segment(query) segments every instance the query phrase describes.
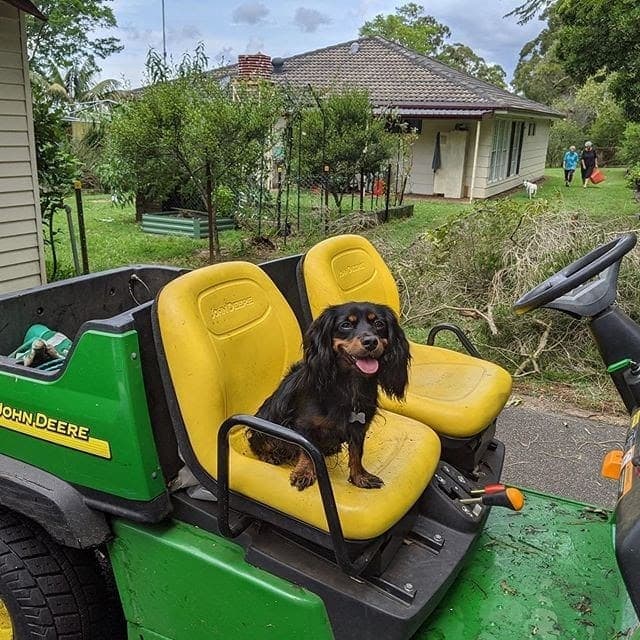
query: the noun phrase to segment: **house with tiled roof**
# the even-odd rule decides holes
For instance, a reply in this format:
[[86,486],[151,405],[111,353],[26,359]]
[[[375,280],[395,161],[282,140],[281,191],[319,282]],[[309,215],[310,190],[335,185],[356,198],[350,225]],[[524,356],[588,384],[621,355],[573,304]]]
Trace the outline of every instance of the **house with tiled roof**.
[[216,75],[230,80],[249,77],[267,78],[278,84],[300,89],[308,86],[327,91],[358,87],[368,91],[375,111],[381,112],[392,110],[418,131],[419,137],[413,148],[413,164],[407,188],[410,193],[424,195],[440,195],[453,198],[486,198],[519,186],[525,180],[537,181],[543,176],[551,121],[564,115],[548,107],[494,86],[378,36],[362,38],[285,58],[270,58],[262,53],[240,56],[239,63],[215,70]]

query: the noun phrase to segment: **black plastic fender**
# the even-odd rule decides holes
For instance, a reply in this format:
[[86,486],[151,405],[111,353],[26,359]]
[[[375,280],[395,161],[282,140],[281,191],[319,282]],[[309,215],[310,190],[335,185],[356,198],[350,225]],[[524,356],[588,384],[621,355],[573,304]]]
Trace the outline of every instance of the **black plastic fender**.
[[97,546],[105,542],[112,536],[105,515],[88,507],[81,493],[70,484],[51,474],[31,465],[0,454],[0,504],[38,523],[56,542],[69,547],[83,549]]

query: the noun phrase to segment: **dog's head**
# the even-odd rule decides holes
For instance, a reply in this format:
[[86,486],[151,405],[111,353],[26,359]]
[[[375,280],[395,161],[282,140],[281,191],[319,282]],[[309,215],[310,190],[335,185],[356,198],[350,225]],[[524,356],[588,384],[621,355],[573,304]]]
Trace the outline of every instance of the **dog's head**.
[[408,379],[409,345],[393,311],[387,306],[364,302],[352,302],[327,308],[311,325],[305,334],[304,345],[304,359],[318,383],[327,388],[336,383],[339,373],[367,377],[376,376],[379,384],[386,393],[399,399],[404,396]]

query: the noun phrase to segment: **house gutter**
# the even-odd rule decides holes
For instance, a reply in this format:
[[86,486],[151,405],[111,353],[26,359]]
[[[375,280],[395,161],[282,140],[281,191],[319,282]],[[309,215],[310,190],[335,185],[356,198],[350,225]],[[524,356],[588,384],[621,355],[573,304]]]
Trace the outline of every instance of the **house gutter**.
[[469,203],[473,202],[473,196],[475,184],[477,164],[481,126],[481,120],[478,120],[476,124],[476,133],[474,151],[471,181],[469,199]]
[[48,19],[45,15],[41,13],[39,9],[29,0],[6,0],[10,5],[43,21],[47,21]]

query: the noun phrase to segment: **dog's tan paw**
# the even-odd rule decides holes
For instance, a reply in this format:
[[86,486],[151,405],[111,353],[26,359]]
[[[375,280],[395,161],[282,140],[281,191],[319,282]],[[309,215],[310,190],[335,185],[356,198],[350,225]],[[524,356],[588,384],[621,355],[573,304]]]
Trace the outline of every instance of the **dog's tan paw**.
[[356,476],[349,477],[349,481],[356,486],[362,488],[370,489],[375,488],[380,488],[384,485],[384,481],[380,478],[372,474],[366,472]]
[[314,471],[306,469],[294,469],[290,476],[290,484],[295,487],[300,491],[313,485],[317,479]]

